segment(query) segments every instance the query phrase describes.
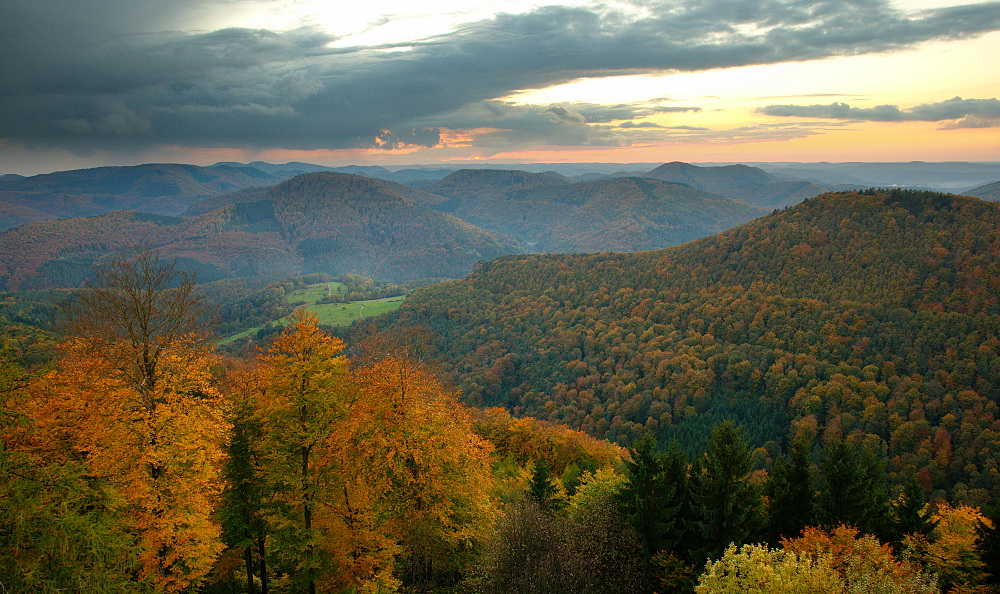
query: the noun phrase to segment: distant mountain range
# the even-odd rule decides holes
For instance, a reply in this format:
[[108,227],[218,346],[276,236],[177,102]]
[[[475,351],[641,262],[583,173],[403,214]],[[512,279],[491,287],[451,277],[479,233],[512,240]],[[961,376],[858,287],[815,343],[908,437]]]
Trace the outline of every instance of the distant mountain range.
[[204,198],[245,188],[273,185],[283,179],[251,167],[222,165],[210,167],[174,164],[149,164],[129,167],[105,167],[59,172],[28,177],[6,176],[0,180],[0,229],[9,228],[26,222],[94,215],[119,210],[134,210],[156,214],[181,215],[193,203]]
[[[0,228],[16,227],[0,235],[0,279],[9,287],[76,285],[100,254],[143,242],[183,261],[204,280],[241,276],[353,272],[393,282],[424,277],[457,277],[466,274],[476,262],[507,253],[631,251],[665,248],[716,233],[824,192],[820,184],[788,176],[795,164],[781,164],[783,173],[740,164],[708,167],[677,162],[631,171],[642,164],[602,166],[587,174],[581,164],[556,171],[532,165],[535,170],[413,168],[394,172],[381,167],[330,168],[302,163],[279,165],[257,162],[248,165],[224,162],[211,167],[170,164],[94,168],[26,177],[11,175],[0,176]],[[925,170],[959,177],[992,174],[991,164],[907,164],[895,170]],[[997,200],[996,183],[968,190],[970,194]],[[838,169],[831,164],[801,164],[803,173],[818,174]],[[835,181],[864,181],[841,172]],[[872,165],[860,173],[882,171]]]
[[782,180],[758,168],[745,165],[732,165],[716,167],[702,167],[679,162],[672,162],[660,166],[646,174],[645,177],[676,183],[683,183],[707,192],[744,201],[751,204],[771,209],[793,205],[827,191],[826,189],[806,181],[790,181]]

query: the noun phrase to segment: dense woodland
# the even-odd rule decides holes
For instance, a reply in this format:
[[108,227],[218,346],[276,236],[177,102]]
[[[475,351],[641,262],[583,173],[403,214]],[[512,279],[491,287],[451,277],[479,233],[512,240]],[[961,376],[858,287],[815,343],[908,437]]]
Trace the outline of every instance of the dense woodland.
[[[549,592],[995,592],[1000,590],[997,413],[1000,208],[977,200],[929,193],[875,191],[825,195],[714,237],[655,253],[507,257],[484,264],[468,279],[419,288],[391,320],[357,327],[340,341],[301,310],[257,351],[235,356],[216,351],[206,321],[221,315],[201,299],[184,268],[147,251],[111,257],[63,309],[58,336],[44,339],[24,326],[39,310],[21,309],[22,323],[5,323],[0,358],[0,557],[0,584],[6,591],[149,592],[466,592],[471,594]],[[356,293],[395,289],[356,277],[341,277]]]
[[505,406],[518,415],[536,416],[627,445],[648,430],[663,447],[676,437],[690,454],[699,449],[710,426],[730,417],[744,424],[765,465],[797,435],[808,435],[817,446],[848,437],[884,443],[893,484],[914,475],[927,493],[974,505],[989,503],[1000,495],[1000,421],[996,418],[1000,390],[1000,259],[1000,207],[977,199],[907,191],[827,194],[723,233],[667,250],[632,254],[548,255],[503,258],[488,263],[468,278],[415,291],[398,313],[398,325],[423,324],[438,336],[435,346],[462,388],[464,401],[479,406]]

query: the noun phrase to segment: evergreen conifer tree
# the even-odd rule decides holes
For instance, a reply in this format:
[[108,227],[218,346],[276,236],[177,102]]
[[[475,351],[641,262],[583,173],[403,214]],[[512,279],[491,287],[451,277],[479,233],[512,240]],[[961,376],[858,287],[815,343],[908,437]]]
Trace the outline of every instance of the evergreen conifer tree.
[[891,543],[898,546],[907,534],[915,534],[929,537],[939,522],[934,520],[925,503],[923,490],[913,475],[904,485],[901,496],[891,503],[889,516],[890,524],[889,532],[892,537]]
[[769,480],[766,487],[770,502],[768,522],[769,534],[773,544],[777,544],[782,537],[792,538],[798,536],[802,529],[813,522],[815,493],[815,481],[809,458],[809,442],[797,438],[793,443],[788,455],[780,457],[774,461]]
[[670,549],[680,541],[680,512],[685,498],[687,465],[685,456],[675,441],[667,454],[656,453],[655,439],[647,432],[638,441],[635,447],[629,450],[630,460],[626,461],[626,484],[616,498],[621,514],[635,530],[647,559],[660,551]]
[[823,489],[818,498],[818,514],[820,522],[829,529],[840,524],[852,526],[865,534],[871,534],[887,541],[887,494],[885,460],[884,454],[871,445],[855,446],[844,440],[831,442],[825,449],[822,467]]
[[698,561],[720,557],[730,543],[741,545],[754,538],[762,523],[761,498],[759,491],[749,480],[752,464],[751,453],[743,432],[734,422],[728,420],[713,428],[704,453],[697,459],[690,476],[691,514],[690,527],[700,545],[693,552],[694,559]]
[[986,514],[989,524],[980,520],[976,530],[976,539],[975,544],[980,560],[984,565],[987,575],[985,582],[996,589],[1000,587],[1000,505],[995,505]]
[[535,462],[534,467],[529,485],[529,497],[536,502],[540,509],[547,513],[551,513],[556,507],[557,503],[555,500],[556,492],[556,488],[552,480],[552,474],[551,467],[544,459],[540,459]]

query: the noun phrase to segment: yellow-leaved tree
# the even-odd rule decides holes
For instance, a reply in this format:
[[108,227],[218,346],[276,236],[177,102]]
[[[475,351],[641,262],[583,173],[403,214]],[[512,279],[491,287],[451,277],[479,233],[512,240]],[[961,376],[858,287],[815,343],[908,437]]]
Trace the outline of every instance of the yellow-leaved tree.
[[349,500],[362,501],[371,509],[364,517],[375,524],[368,528],[390,539],[398,549],[385,551],[395,553],[395,573],[405,585],[421,590],[454,574],[471,559],[473,542],[485,531],[490,513],[490,445],[473,431],[471,418],[453,394],[437,378],[405,355],[382,357],[352,372],[359,397],[351,413],[350,432],[344,435],[343,460],[346,477],[344,511],[355,510],[358,506],[348,507]]
[[319,329],[317,317],[300,309],[292,315],[289,326],[259,358],[259,380],[258,412],[261,423],[261,473],[265,491],[264,518],[268,525],[271,547],[269,554],[277,574],[285,574],[296,590],[314,593],[319,580],[330,579],[337,556],[337,529],[341,522],[328,502],[341,485],[331,438],[344,423],[353,396],[346,383],[346,359],[340,355],[342,342]]

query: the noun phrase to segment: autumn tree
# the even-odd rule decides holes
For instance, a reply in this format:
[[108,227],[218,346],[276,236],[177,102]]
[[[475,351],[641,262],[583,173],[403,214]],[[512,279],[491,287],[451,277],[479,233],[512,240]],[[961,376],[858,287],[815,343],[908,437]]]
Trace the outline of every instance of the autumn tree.
[[3,344],[0,348],[0,556],[5,560],[0,565],[0,583],[5,591],[83,591],[88,589],[109,592],[149,591],[148,583],[137,583],[130,578],[138,566],[134,538],[127,532],[125,519],[115,513],[112,498],[101,486],[88,478],[86,463],[51,459],[35,448],[38,438],[23,412],[30,376],[10,359],[8,349]]
[[927,519],[934,527],[928,535],[913,531],[904,537],[900,548],[912,559],[937,576],[939,584],[944,592],[983,592],[976,587],[988,582],[988,573],[998,565],[991,564],[989,559],[981,558],[977,545],[978,527],[984,525],[985,518],[977,509],[967,506],[954,506],[940,501]]
[[902,560],[895,555],[892,547],[869,534],[860,534],[857,528],[841,525],[828,530],[816,527],[806,527],[801,536],[791,539],[783,539],[781,544],[784,551],[826,566],[841,580],[841,586],[833,592],[884,592],[894,594],[932,594],[940,591],[933,576],[908,560]]
[[[344,453],[346,487],[341,509],[342,515],[353,509],[358,529],[374,520],[384,538],[392,539],[396,548],[396,573],[407,587],[419,589],[452,583],[474,554],[473,542],[486,530],[491,506],[487,494],[490,487],[489,460],[490,445],[474,433],[470,416],[438,379],[415,361],[404,357],[386,356],[357,369],[352,375],[359,397],[353,408]],[[366,520],[359,509],[365,501],[370,510]],[[369,579],[379,579],[375,572],[369,572]]]
[[104,359],[122,379],[147,396],[153,394],[163,373],[162,358],[179,342],[190,343],[193,337],[204,344],[210,337],[204,330],[203,322],[207,309],[201,297],[196,293],[193,275],[178,270],[176,262],[164,261],[151,250],[142,250],[131,254],[122,252],[94,270],[94,278],[65,305],[67,335],[79,338],[91,353]]
[[83,292],[72,310],[69,325],[77,334],[65,342],[55,370],[34,385],[34,399],[28,408],[50,456],[84,460],[93,476],[107,483],[116,494],[122,512],[132,517],[130,529],[139,537],[140,576],[152,581],[159,591],[179,591],[198,583],[208,572],[222,547],[219,526],[214,514],[221,485],[219,473],[224,454],[222,447],[228,429],[222,399],[215,386],[209,369],[214,357],[202,328],[197,323],[201,308],[190,279],[147,251],[129,257],[121,256],[97,272],[95,285]]
[[336,468],[330,464],[329,439],[347,414],[349,396],[345,386],[346,360],[341,354],[342,342],[319,329],[317,317],[299,309],[292,316],[288,326],[259,358],[260,388],[258,406],[262,426],[261,467],[270,497],[265,514],[273,540],[274,555],[297,587],[313,594],[318,581],[330,572],[330,560],[323,550],[329,528],[328,518],[321,517],[327,508],[321,504],[329,492],[337,486]]

